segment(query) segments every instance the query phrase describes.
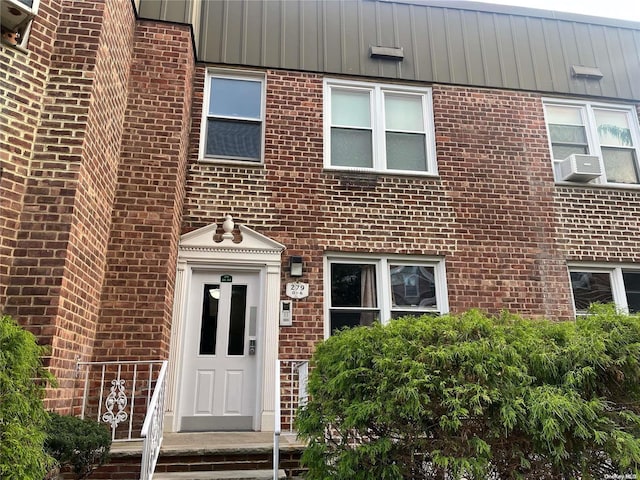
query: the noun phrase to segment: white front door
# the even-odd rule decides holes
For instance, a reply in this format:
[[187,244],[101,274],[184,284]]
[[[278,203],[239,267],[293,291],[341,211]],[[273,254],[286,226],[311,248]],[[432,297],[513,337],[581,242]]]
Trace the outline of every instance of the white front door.
[[257,362],[261,347],[258,334],[260,313],[259,308],[261,295],[259,273],[222,271],[193,271],[188,298],[180,393],[180,431],[252,430],[256,428],[258,367]]

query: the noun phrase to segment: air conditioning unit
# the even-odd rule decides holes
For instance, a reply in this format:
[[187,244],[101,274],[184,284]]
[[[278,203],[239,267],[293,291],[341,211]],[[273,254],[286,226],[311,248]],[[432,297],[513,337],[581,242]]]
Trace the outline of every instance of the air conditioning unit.
[[0,3],[0,17],[3,33],[8,32],[15,32],[22,36],[24,36],[28,26],[35,15],[37,5],[39,0],[2,0]]
[[573,154],[568,157],[559,163],[559,175],[561,180],[580,182],[587,182],[602,175],[599,158],[598,156],[581,154]]

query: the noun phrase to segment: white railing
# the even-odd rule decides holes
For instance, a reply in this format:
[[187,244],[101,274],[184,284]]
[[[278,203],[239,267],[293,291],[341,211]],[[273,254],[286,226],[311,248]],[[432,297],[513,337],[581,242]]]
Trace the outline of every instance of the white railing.
[[287,413],[284,418],[289,433],[293,433],[294,422],[297,409],[306,403],[308,394],[307,393],[308,369],[309,364],[307,360],[297,360],[277,359],[276,364],[275,391],[275,399],[274,418],[275,420],[274,431],[273,464],[273,479],[278,480],[279,462],[280,436],[282,429],[283,420],[282,409],[282,402],[285,401],[285,410]]
[[96,418],[98,422],[107,423],[111,429],[113,442],[117,442],[137,440],[143,439],[139,433],[147,417],[149,407],[152,401],[152,397],[158,389],[160,378],[160,374],[166,367],[166,361],[160,360],[153,361],[119,361],[97,362],[77,362],[77,377],[82,380],[82,394],[81,417]]
[[167,361],[163,361],[150,404],[147,409],[145,420],[142,428],[141,435],[144,439],[143,446],[140,480],[151,480],[154,472],[163,438],[163,427],[166,381]]

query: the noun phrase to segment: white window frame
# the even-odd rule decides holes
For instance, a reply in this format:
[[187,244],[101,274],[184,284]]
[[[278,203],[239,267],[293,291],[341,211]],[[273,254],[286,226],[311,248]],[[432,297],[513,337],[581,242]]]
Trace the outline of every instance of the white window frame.
[[29,18],[25,26],[22,31],[18,43],[13,47],[21,50],[25,50],[31,30],[33,22],[33,20],[37,14],[40,2],[40,0],[33,0],[31,8],[27,6],[18,0],[2,0],[3,8],[10,7],[16,8],[24,13]]
[[[262,72],[258,72],[238,70],[208,69],[206,73],[202,109],[201,126],[199,146],[199,161],[204,162],[226,163],[241,164],[245,166],[252,165],[264,165],[265,135],[266,99],[266,75]],[[213,78],[222,78],[236,80],[253,81],[261,83],[261,95],[260,118],[261,128],[260,151],[260,157],[257,161],[247,158],[206,155],[207,120],[210,117],[208,113],[211,90],[211,82]],[[246,121],[255,121],[255,118],[247,118]],[[236,120],[244,120],[241,118],[236,118]]]
[[618,188],[640,188],[640,182],[635,184],[610,182],[606,178],[606,173],[601,146],[598,139],[597,125],[594,110],[609,110],[626,114],[630,128],[631,137],[636,156],[636,169],[640,177],[640,125],[637,112],[634,105],[628,105],[553,98],[542,98],[545,115],[545,123],[552,166],[556,183],[575,185],[582,182],[576,182],[566,181],[559,178],[557,167],[562,160],[554,160],[551,137],[546,111],[546,106],[554,106],[579,107],[582,119],[584,123],[589,153],[598,157],[602,174],[601,176],[586,183],[589,187],[594,185],[611,186]]
[[[428,87],[415,87],[403,85],[376,83],[324,78],[324,168],[332,170],[339,170],[357,172],[369,172],[421,176],[438,176],[437,168],[433,111],[432,89]],[[331,93],[333,88],[337,89],[366,91],[370,92],[370,107],[372,138],[372,168],[341,166],[332,165],[331,158]],[[384,100],[384,93],[392,93],[416,95],[422,97],[422,104],[424,124],[426,160],[426,171],[413,170],[390,169],[386,167],[386,138]]]
[[636,264],[610,266],[610,265],[598,263],[570,263],[568,266],[568,278],[571,291],[572,308],[574,312],[574,316],[586,315],[586,311],[578,311],[576,307],[573,289],[571,282],[571,272],[598,273],[608,273],[610,277],[613,301],[618,309],[622,312],[629,313],[626,291],[623,276],[623,271],[632,271],[640,273],[640,266]]
[[377,309],[380,313],[380,320],[383,325],[389,323],[393,310],[399,310],[406,311],[410,309],[392,308],[391,282],[389,271],[389,265],[400,265],[429,267],[434,269],[436,296],[436,308],[426,308],[415,311],[416,315],[429,314],[445,314],[449,312],[448,296],[446,276],[445,260],[441,257],[394,255],[381,255],[342,253],[331,253],[324,256],[324,334],[327,339],[331,334],[331,322],[330,313],[332,309],[331,300],[331,264],[369,264],[375,266],[376,280]]

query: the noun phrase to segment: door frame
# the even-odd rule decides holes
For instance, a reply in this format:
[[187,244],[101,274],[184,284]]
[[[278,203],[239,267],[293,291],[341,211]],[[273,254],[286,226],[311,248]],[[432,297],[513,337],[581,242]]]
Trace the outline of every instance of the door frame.
[[224,234],[221,241],[214,240],[218,229],[216,224],[209,225],[181,236],[178,251],[171,333],[165,420],[165,428],[169,431],[177,431],[179,425],[181,373],[183,366],[182,356],[186,323],[187,307],[193,272],[226,270],[259,274],[261,297],[258,331],[258,342],[262,347],[257,353],[256,414],[254,418],[254,431],[273,431],[275,406],[275,376],[279,339],[279,308],[281,276],[281,255],[285,246],[243,225],[239,225],[240,241],[234,241],[233,231],[234,227],[232,218],[228,216],[223,225]]

